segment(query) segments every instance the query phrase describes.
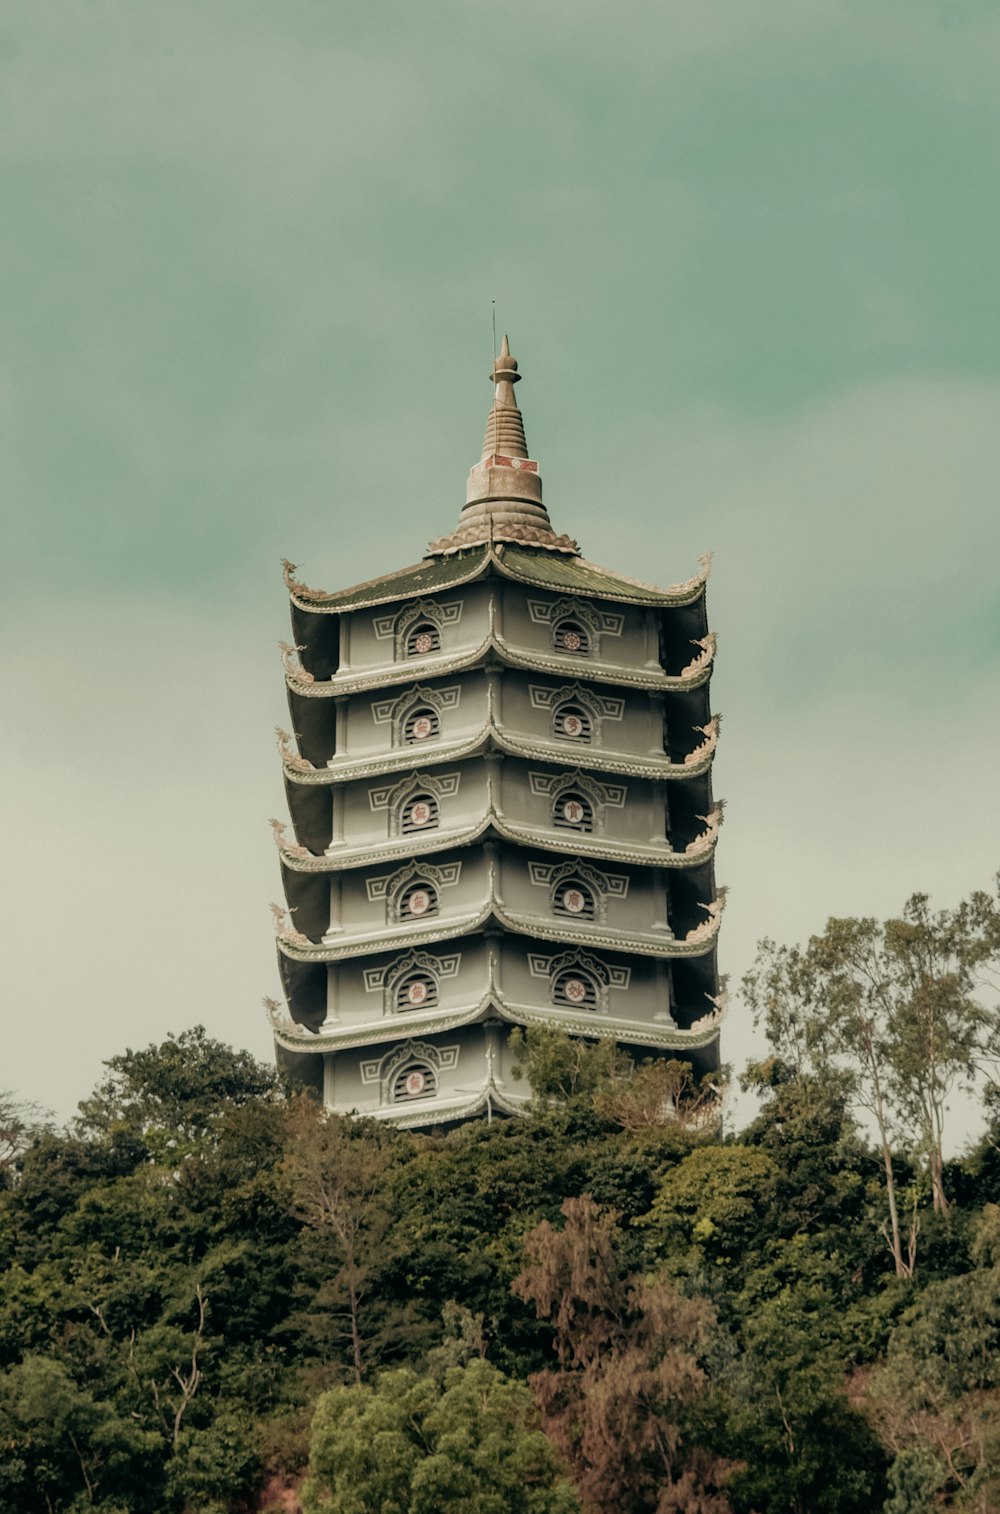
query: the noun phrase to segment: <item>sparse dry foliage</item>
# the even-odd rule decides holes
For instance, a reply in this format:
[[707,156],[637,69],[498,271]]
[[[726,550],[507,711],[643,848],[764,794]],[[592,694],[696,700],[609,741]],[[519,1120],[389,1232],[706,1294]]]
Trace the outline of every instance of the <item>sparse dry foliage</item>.
[[290,1187],[293,1211],[308,1227],[330,1238],[340,1265],[331,1282],[329,1303],[332,1310],[346,1313],[350,1335],[354,1382],[363,1381],[364,1363],[361,1306],[369,1286],[375,1253],[390,1224],[385,1200],[386,1180],[392,1162],[385,1132],[369,1129],[347,1118],[328,1114],[306,1095],[293,1102],[288,1113],[286,1150],[282,1168]]
[[562,1230],[544,1222],[525,1237],[527,1264],[513,1285],[516,1295],[534,1304],[539,1317],[551,1322],[559,1369],[539,1372],[531,1378],[545,1429],[566,1458],[588,1514],[728,1514],[732,1506],[724,1488],[737,1467],[692,1442],[687,1433],[688,1415],[705,1389],[705,1375],[699,1359],[714,1315],[706,1301],[685,1299],[669,1282],[622,1276],[615,1252],[616,1216],[586,1197],[564,1201]]
[[646,1061],[631,1070],[628,1076],[618,1078],[595,1096],[595,1109],[604,1118],[631,1134],[669,1124],[684,1130],[709,1134],[716,1128],[720,1117],[724,1082],[721,1078],[708,1076],[699,1081],[689,1063],[671,1058]]

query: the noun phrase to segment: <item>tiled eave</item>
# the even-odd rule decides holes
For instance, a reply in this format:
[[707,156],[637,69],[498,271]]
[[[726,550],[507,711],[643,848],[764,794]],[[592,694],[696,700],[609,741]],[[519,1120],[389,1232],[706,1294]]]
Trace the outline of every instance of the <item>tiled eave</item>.
[[569,920],[523,914],[508,910],[494,897],[473,914],[436,916],[425,924],[395,923],[361,933],[331,932],[323,941],[315,942],[295,931],[277,935],[278,950],[289,960],[304,963],[335,962],[427,945],[476,933],[489,923],[515,934],[555,945],[574,946],[667,960],[703,956],[713,950],[720,923],[722,900],[718,900],[704,922],[680,940],[663,931],[635,932],[608,928],[590,920],[576,927]]
[[595,597],[618,603],[655,607],[688,606],[702,597],[710,569],[708,559],[702,559],[699,573],[683,583],[662,588],[622,575],[578,557],[498,543],[469,548],[454,555],[425,558],[422,562],[335,593],[307,588],[294,578],[294,565],[286,564],[285,582],[293,603],[302,611],[319,615],[335,615],[439,592],[486,577],[492,570],[515,582],[564,594]]
[[467,1120],[497,1111],[511,1116],[524,1113],[530,1101],[530,1093],[515,1095],[504,1088],[492,1084],[471,1096],[459,1095],[410,1104],[388,1105],[365,1111],[366,1118],[377,1119],[401,1129],[413,1128],[422,1130],[431,1126]]
[[320,615],[335,615],[448,590],[486,576],[493,565],[489,548],[477,547],[446,560],[427,558],[421,562],[332,594],[308,588],[294,579],[295,565],[286,562],[284,578],[293,604],[302,611]]
[[318,769],[300,757],[283,750],[284,774],[290,782],[303,786],[337,784],[405,771],[419,761],[421,766],[439,765],[492,751],[570,767],[584,767],[589,771],[649,779],[682,780],[698,777],[710,769],[716,744],[714,731],[690,756],[695,759],[675,764],[666,756],[651,755],[644,758],[599,747],[581,746],[514,735],[491,721],[476,732],[459,741],[430,743],[397,748],[356,758],[333,758],[327,766]]
[[309,699],[336,699],[358,693],[445,676],[493,663],[534,672],[661,692],[688,692],[702,686],[711,676],[715,647],[715,640],[680,674],[668,675],[661,669],[637,668],[571,655],[556,656],[512,646],[505,638],[494,632],[475,648],[462,652],[431,655],[365,672],[337,674],[326,680],[310,679],[285,656],[285,672],[287,687],[298,697]]
[[403,1036],[443,1033],[496,1016],[512,1024],[547,1024],[577,1035],[609,1037],[630,1044],[665,1050],[708,1046],[718,1037],[725,1012],[715,1007],[686,1031],[671,1022],[638,1022],[600,1012],[581,1013],[552,1006],[543,1008],[508,1002],[500,992],[491,992],[475,1003],[452,1010],[435,1009],[421,1014],[381,1015],[362,1024],[341,1025],[337,1020],[327,1021],[315,1032],[272,1011],[271,1019],[275,1040],[287,1050],[331,1053],[397,1042]]
[[699,572],[685,582],[662,588],[589,562],[581,557],[566,557],[528,550],[522,547],[499,545],[494,548],[496,566],[501,575],[515,581],[561,593],[598,597],[620,603],[656,607],[686,606],[694,603],[703,596],[711,568],[711,553],[699,559]]
[[618,842],[602,835],[582,834],[559,829],[514,825],[491,809],[476,824],[458,829],[438,829],[423,835],[413,834],[359,847],[338,846],[323,854],[314,854],[301,847],[278,843],[282,862],[290,872],[310,874],[337,873],[472,845],[491,834],[508,841],[564,855],[668,869],[695,868],[713,857],[717,841],[717,823],[682,852],[673,851],[665,840],[661,845]]

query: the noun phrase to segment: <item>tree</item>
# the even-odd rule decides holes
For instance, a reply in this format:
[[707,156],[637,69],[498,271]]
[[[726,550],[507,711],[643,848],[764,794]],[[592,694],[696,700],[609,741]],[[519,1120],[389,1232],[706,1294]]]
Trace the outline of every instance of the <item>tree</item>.
[[914,1209],[905,1243],[894,1157],[902,1143],[926,1165],[934,1210],[944,1215],[949,1207],[943,1177],[943,1145],[948,1099],[956,1089],[968,1089],[1000,1049],[1000,1017],[976,996],[982,969],[997,955],[1000,917],[995,899],[979,891],[952,910],[931,912],[926,895],[913,895],[899,920],[831,919],[822,935],[812,937],[805,950],[762,941],[754,967],[742,984],[756,1023],[764,1022],[772,1046],[799,1073],[842,1080],[854,1105],[870,1116],[878,1133],[888,1214],[886,1236],[898,1277],[911,1276],[915,1267],[918,1226]]
[[247,1104],[276,1093],[280,1085],[276,1071],[258,1062],[249,1052],[234,1049],[210,1037],[200,1025],[162,1042],[110,1058],[105,1064],[110,1073],[89,1099],[81,1102],[79,1124],[82,1133],[105,1134],[116,1125],[125,1125],[147,1136],[152,1132],[164,1131],[170,1139],[188,1141],[205,1133],[222,1110]]
[[449,1369],[443,1383],[405,1368],[381,1375],[375,1385],[339,1386],[322,1395],[316,1406],[311,1435],[309,1475],[302,1493],[303,1514],[578,1514],[579,1505],[552,1446],[538,1428],[538,1416],[528,1387],[510,1380],[483,1359]]
[[540,1105],[592,1098],[595,1093],[628,1076],[632,1067],[631,1059],[611,1040],[602,1038],[589,1042],[549,1026],[533,1025],[523,1030],[517,1027],[511,1034],[509,1044],[515,1058],[511,1073],[515,1079],[526,1077],[536,1102]]
[[[760,943],[754,968],[744,978],[742,988],[757,1027],[763,1020],[770,1045],[795,1069],[801,1081],[809,1073],[813,1085],[820,1084],[825,1066],[848,1090],[854,1105],[871,1115],[878,1133],[888,1214],[887,1240],[898,1276],[912,1276],[916,1257],[917,1227],[914,1219],[904,1257],[894,1152],[897,1123],[891,1099],[892,1034],[888,1001],[877,989],[880,978],[865,950],[879,930],[876,921],[829,921],[825,938],[813,937],[805,951],[778,945],[768,939]],[[856,973],[832,969],[833,949],[854,959]]]
[[615,1252],[615,1217],[584,1197],[563,1203],[564,1228],[556,1231],[546,1220],[525,1236],[526,1265],[513,1286],[517,1295],[534,1304],[539,1317],[551,1322],[559,1368],[535,1373],[530,1380],[540,1407],[543,1427],[565,1456],[586,1509],[594,1514],[668,1514],[723,1514],[732,1507],[723,1487],[737,1468],[702,1448],[688,1433],[692,1412],[704,1393],[706,1378],[700,1359],[715,1317],[706,1301],[686,1299],[667,1282],[622,1275]]
[[1000,1267],[991,1266],[929,1284],[890,1341],[887,1360],[870,1378],[866,1407],[876,1431],[895,1459],[889,1475],[894,1496],[886,1506],[890,1514],[921,1514],[924,1509],[948,1508],[975,1514],[991,1514],[1000,1504]]
[[953,910],[931,911],[927,894],[916,894],[907,902],[902,919],[887,922],[883,928],[884,971],[894,1003],[893,1074],[896,1093],[905,1116],[919,1133],[919,1144],[928,1164],[934,1211],[945,1214],[949,1207],[943,1180],[945,1115],[952,1090],[971,1091],[976,1077],[1000,1052],[1000,1022],[996,1013],[974,997],[980,970],[996,954],[998,919],[997,903],[985,893],[976,893]]
[[721,1115],[721,1094],[725,1084],[724,1079],[710,1074],[699,1081],[689,1063],[670,1058],[645,1061],[630,1067],[628,1076],[616,1079],[607,1088],[599,1090],[595,1098],[595,1108],[601,1116],[620,1128],[633,1134],[670,1124],[681,1130],[709,1136],[717,1129]]
[[37,1105],[16,1100],[10,1092],[0,1090],[0,1190],[10,1186],[13,1181],[18,1161],[36,1136],[50,1128],[50,1116]]
[[750,1147],[710,1145],[697,1148],[665,1175],[649,1213],[641,1222],[648,1230],[661,1256],[680,1245],[692,1249],[696,1264],[706,1259],[727,1266],[736,1265],[760,1233],[763,1214],[777,1178],[778,1168],[768,1153]]
[[289,1110],[287,1144],[282,1168],[290,1187],[294,1212],[308,1227],[333,1245],[338,1266],[325,1292],[335,1311],[347,1313],[354,1383],[361,1384],[365,1372],[362,1306],[373,1277],[378,1252],[392,1219],[386,1202],[387,1179],[392,1166],[391,1131],[323,1112],[307,1094],[294,1101]]
[[129,1500],[129,1473],[153,1469],[156,1439],[127,1415],[120,1414],[107,1396],[76,1383],[66,1366],[51,1357],[31,1355],[0,1377],[0,1506],[24,1514],[44,1514],[58,1508],[97,1507],[124,1510]]

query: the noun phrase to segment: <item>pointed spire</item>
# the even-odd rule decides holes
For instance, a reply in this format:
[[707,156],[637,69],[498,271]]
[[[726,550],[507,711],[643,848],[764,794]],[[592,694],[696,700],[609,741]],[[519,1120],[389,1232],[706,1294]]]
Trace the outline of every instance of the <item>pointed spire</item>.
[[457,530],[431,544],[428,550],[434,555],[461,550],[467,546],[497,542],[519,543],[576,556],[578,545],[568,537],[555,535],[542,500],[542,485],[537,462],[528,458],[523,422],[513,389],[521,376],[505,335],[499,356],[495,358],[490,376],[495,391],[487,422],[481,459],[468,476],[466,500]]
[[523,422],[512,387],[520,380],[517,362],[510,353],[508,337],[504,335],[501,352],[494,362],[491,377],[495,387],[493,404],[488,418],[481,461],[499,454],[524,459],[528,458]]

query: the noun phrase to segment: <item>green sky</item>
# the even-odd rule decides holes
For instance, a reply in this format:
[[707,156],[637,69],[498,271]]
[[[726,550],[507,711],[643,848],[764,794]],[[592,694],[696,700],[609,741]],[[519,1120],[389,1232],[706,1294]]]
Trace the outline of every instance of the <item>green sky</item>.
[[[989,881],[1000,862],[998,784],[1000,269],[1000,10],[994,0],[716,1],[357,4],[350,0],[5,0],[0,16],[0,480],[4,510],[2,633],[7,1033],[1,1082],[66,1114],[97,1078],[101,1058],[193,1023],[268,1055],[261,997],[277,984],[267,904],[280,887],[266,819],[283,805],[271,728],[284,712],[276,642],[288,625],[277,559],[292,556],[308,582],[334,588],[411,560],[456,518],[488,406],[492,300],[526,378],[518,393],[555,527],[577,535],[588,557],[666,583],[689,576],[699,552],[716,550],[709,609],[721,641],[714,700],[726,717],[716,787],[729,802],[718,872],[732,887],[722,965],[738,978],[763,933],[793,940],[835,913],[890,913],[918,886],[945,903]],[[734,1006],[725,1051],[739,1064],[752,1044]]]

